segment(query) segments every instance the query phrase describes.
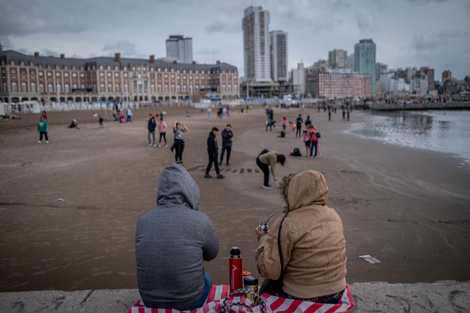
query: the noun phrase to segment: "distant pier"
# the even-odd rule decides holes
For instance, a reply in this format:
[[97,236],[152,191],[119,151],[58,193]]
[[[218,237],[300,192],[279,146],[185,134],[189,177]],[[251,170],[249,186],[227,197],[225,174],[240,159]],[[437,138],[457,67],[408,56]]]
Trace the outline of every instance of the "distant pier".
[[406,103],[408,104],[400,103],[389,104],[375,103],[369,106],[371,110],[384,111],[409,110],[470,110],[470,101],[449,101],[445,102],[436,102],[414,103]]

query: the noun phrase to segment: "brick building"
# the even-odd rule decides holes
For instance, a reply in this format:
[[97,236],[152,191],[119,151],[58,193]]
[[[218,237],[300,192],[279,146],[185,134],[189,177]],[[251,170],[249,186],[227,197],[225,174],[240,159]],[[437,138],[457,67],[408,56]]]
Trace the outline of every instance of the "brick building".
[[325,72],[311,71],[307,76],[307,93],[310,93],[313,97],[324,98],[357,97],[368,97],[372,95],[372,79],[371,75],[354,73],[343,73]]
[[48,56],[43,58],[37,51],[33,56],[23,54],[12,50],[0,51],[0,101],[11,102],[35,100],[47,103],[56,100],[77,102],[86,101],[136,101],[143,102],[187,99],[193,95],[203,93],[211,93],[224,99],[237,99],[239,95],[239,75],[236,67],[219,61],[215,64],[183,64],[171,59],[165,58],[156,59],[152,54],[149,59],[121,58],[120,53],[116,53],[114,57],[99,57],[86,59],[66,58],[63,54],[59,57]]

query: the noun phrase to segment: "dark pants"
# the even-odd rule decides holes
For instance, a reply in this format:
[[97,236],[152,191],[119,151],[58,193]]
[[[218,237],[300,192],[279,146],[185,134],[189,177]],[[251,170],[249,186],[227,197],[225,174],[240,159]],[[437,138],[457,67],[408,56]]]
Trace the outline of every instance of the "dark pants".
[[182,140],[176,140],[174,144],[175,154],[175,161],[178,162],[178,161],[182,162],[182,156],[184,148],[184,141]]
[[261,162],[258,157],[256,160],[256,162],[259,168],[263,171],[264,175],[264,186],[268,187],[269,185],[269,167],[268,165]]
[[302,125],[297,124],[296,127],[296,138],[298,134],[299,137],[301,137],[301,131]]
[[40,135],[40,136],[39,140],[42,141],[43,135],[45,136],[45,140],[48,141],[48,137],[47,132],[42,132],[41,130]]
[[220,164],[224,163],[223,162],[223,161],[225,150],[227,151],[227,155],[226,162],[228,166],[229,162],[229,161],[231,153],[231,146],[225,147],[227,146],[222,146],[221,154],[220,159],[219,165]]
[[162,136],[165,142],[166,145],[167,143],[166,136],[166,132],[161,132],[163,133],[160,133],[159,139],[159,143],[161,143],[162,138]]
[[212,163],[214,163],[214,165],[217,175],[221,174],[220,173],[220,171],[218,161],[218,154],[216,153],[214,154],[210,152],[208,152],[209,160],[209,162],[206,169],[206,174],[208,174],[212,167]]
[[[317,156],[318,142],[319,141],[313,141],[315,142],[311,142],[310,153],[310,157],[314,156],[315,157]],[[313,155],[313,149],[315,149],[315,155]]]

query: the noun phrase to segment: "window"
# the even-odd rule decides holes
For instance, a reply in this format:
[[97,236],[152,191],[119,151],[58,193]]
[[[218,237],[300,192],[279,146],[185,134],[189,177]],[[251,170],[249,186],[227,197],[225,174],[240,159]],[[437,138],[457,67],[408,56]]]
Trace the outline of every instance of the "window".
[[175,87],[173,84],[171,87],[171,92],[174,93],[175,91]]
[[124,90],[127,94],[128,90],[128,86],[126,83],[124,86]]
[[151,87],[151,93],[155,93],[155,85],[152,84]]
[[11,68],[10,71],[11,74],[16,74],[16,69],[15,68]]
[[104,75],[104,73],[102,72],[100,72],[100,76],[103,77]]
[[45,74],[41,71],[37,74],[39,74],[39,76],[43,76]]
[[30,75],[35,75],[35,73],[36,75],[35,70],[30,70]]
[[69,73],[65,72],[64,75],[64,77],[68,77],[69,75]]
[[160,85],[158,85],[158,92],[161,93],[162,91],[162,86]]
[[65,93],[70,93],[70,88],[69,84],[65,84]]
[[41,83],[40,85],[39,83],[39,91],[41,94],[45,92],[44,86],[45,85]]
[[120,85],[116,85],[115,88],[115,92],[118,93],[120,92]]
[[72,89],[73,92],[73,89],[77,89],[78,88],[77,84],[73,84]]
[[8,92],[7,84],[5,81],[3,84],[3,92],[6,93]]
[[183,87],[183,92],[186,93],[187,91],[187,87],[185,84]]
[[52,84],[48,84],[48,93],[52,94],[53,92],[53,85]]
[[36,84],[34,82],[32,83],[31,84],[31,93],[36,93],[37,92],[36,88]]
[[226,88],[224,84],[222,87],[222,92],[225,92]]
[[47,76],[51,77],[52,76],[52,72],[47,72]]
[[84,73],[80,73],[80,77],[84,78],[82,77],[84,77]]
[[100,84],[100,92],[105,92],[105,88],[104,84]]
[[137,93],[137,81],[133,81],[133,89],[134,93]]
[[60,72],[56,72],[56,76],[59,77],[60,77]]
[[11,65],[15,65],[15,61],[13,60],[11,60],[10,63]]
[[165,85],[165,93],[168,93],[168,85]]
[[113,91],[112,84],[108,84],[108,93],[112,93]]
[[193,92],[193,86],[190,86],[189,89],[191,95]]
[[74,71],[72,74],[72,77],[76,77],[77,75]]
[[12,88],[12,93],[16,93],[17,91],[17,83],[16,82],[12,82],[11,84]]

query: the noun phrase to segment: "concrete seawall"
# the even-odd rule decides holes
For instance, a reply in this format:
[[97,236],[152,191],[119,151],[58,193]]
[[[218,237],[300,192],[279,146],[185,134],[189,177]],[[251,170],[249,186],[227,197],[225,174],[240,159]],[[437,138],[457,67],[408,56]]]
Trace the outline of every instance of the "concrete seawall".
[[[470,281],[465,282],[447,281],[439,281],[434,283],[390,284],[386,282],[354,283],[350,285],[356,305],[353,312],[458,312],[470,312]],[[87,290],[67,292],[54,290],[48,291],[16,292],[6,292],[0,293],[0,312],[23,313],[75,312],[125,313],[140,297],[137,289],[122,289],[120,290]]]
[[433,103],[416,103],[408,104],[404,105],[403,103],[391,104],[384,104],[376,103],[371,105],[370,108],[371,110],[382,111],[410,110],[455,110],[470,109],[470,102],[466,101],[457,101],[455,102],[445,102]]

